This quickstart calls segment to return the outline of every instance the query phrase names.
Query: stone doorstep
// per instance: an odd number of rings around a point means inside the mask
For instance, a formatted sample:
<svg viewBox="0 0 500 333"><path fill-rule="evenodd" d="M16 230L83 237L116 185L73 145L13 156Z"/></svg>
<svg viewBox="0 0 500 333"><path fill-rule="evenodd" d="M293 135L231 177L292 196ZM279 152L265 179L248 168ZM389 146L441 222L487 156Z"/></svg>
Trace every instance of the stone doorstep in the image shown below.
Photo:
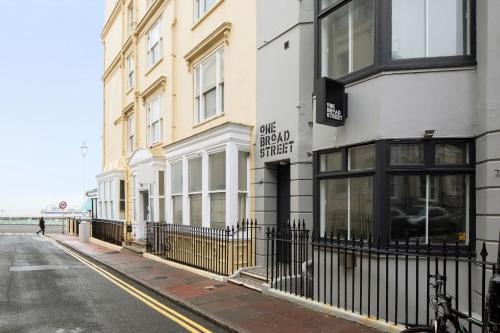
<svg viewBox="0 0 500 333"><path fill-rule="evenodd" d="M256 279L252 277L248 276L240 276L242 275L234 277L228 279L228 282L243 286L250 289L257 291L262 292L262 288L263 286L266 282L259 279Z"/></svg>

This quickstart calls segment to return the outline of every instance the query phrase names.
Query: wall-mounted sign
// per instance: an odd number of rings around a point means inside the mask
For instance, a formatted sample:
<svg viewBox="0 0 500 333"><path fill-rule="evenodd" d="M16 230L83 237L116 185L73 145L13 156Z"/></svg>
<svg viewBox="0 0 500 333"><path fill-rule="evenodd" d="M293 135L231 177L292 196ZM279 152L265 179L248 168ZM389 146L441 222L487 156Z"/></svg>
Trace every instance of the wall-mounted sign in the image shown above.
<svg viewBox="0 0 500 333"><path fill-rule="evenodd" d="M259 139L260 147L259 152L260 158L266 158L294 152L293 151L293 147L294 141L290 137L290 130L277 131L276 126L276 122L272 122L270 123L264 124L259 127Z"/></svg>
<svg viewBox="0 0 500 333"><path fill-rule="evenodd" d="M336 127L344 125L347 117L347 95L345 92L345 87L343 83L329 78L324 77L317 80L316 89L316 122L318 123Z"/></svg>

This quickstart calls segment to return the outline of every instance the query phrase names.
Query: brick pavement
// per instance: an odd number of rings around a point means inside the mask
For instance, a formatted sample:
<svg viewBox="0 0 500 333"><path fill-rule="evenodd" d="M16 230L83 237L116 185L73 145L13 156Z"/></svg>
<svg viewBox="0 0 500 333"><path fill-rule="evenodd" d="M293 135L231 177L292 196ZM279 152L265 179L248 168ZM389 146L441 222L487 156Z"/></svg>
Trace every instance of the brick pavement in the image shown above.
<svg viewBox="0 0 500 333"><path fill-rule="evenodd" d="M163 295L168 298L217 323L240 332L303 332L374 333L374 329L323 314L286 301L277 299L263 294L231 283L219 282L197 274L145 258L135 254L118 251L91 243L83 243L76 237L67 235L53 234L50 237L103 264L139 283L147 288Z"/></svg>

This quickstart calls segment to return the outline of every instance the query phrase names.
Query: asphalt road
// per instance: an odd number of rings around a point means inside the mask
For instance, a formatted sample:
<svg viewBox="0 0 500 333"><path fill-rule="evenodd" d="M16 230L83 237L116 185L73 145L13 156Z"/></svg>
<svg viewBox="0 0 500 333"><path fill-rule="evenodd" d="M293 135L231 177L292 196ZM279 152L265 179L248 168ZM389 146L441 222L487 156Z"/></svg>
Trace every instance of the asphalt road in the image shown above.
<svg viewBox="0 0 500 333"><path fill-rule="evenodd" d="M73 257L44 238L33 234L18 235L6 234L21 231L0 227L0 332L55 332L60 333L79 332L204 332L190 325L182 327L179 322L186 324L182 319L182 315L209 331L216 332L225 332L197 316L177 307L161 297L144 289L114 272L110 273L157 301L172 311L174 320L170 319L163 313L139 300L134 294L126 291L106 278L95 269Z"/></svg>

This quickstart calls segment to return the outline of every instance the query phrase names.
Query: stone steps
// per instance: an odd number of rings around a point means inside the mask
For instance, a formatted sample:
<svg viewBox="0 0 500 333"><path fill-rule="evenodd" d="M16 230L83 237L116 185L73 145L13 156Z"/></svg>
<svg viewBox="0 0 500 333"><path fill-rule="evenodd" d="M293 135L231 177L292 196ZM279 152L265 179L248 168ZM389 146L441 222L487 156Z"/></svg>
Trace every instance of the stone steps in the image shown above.
<svg viewBox="0 0 500 333"><path fill-rule="evenodd" d="M248 269L242 269L237 275L232 277L228 279L229 282L246 287L250 289L258 291L262 291L263 284L267 284L266 277L261 274L262 269L250 268Z"/></svg>

